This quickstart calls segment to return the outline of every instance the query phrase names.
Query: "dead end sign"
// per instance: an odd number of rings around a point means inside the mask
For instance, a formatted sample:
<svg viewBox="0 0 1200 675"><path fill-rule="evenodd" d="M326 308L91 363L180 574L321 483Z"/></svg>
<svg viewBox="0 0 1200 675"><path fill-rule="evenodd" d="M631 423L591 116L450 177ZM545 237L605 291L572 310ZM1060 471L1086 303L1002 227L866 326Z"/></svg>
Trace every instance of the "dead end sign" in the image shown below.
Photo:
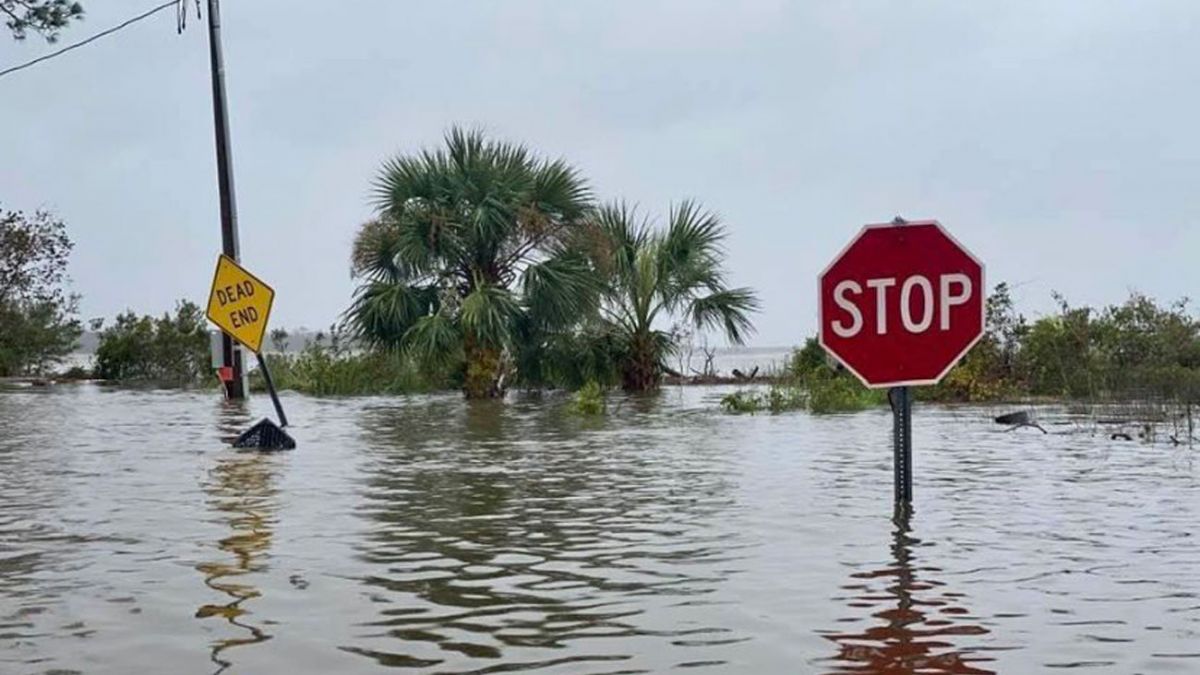
<svg viewBox="0 0 1200 675"><path fill-rule="evenodd" d="M208 319L240 343L255 353L259 354L266 331L275 291L268 285L225 255L221 255L218 260L206 313Z"/></svg>

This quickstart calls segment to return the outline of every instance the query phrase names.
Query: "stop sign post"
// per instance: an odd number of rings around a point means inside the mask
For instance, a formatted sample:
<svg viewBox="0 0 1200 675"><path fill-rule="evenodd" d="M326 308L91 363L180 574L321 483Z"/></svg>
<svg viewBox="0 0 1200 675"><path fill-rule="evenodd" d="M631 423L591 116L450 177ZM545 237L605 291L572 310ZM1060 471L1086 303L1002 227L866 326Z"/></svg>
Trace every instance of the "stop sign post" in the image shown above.
<svg viewBox="0 0 1200 675"><path fill-rule="evenodd" d="M911 502L911 386L936 384L983 335L985 315L985 280L983 263L958 242L936 221L907 221L897 218L892 223L866 225L819 276L819 339L821 346L870 388L892 388L888 395L895 415L896 501Z"/></svg>

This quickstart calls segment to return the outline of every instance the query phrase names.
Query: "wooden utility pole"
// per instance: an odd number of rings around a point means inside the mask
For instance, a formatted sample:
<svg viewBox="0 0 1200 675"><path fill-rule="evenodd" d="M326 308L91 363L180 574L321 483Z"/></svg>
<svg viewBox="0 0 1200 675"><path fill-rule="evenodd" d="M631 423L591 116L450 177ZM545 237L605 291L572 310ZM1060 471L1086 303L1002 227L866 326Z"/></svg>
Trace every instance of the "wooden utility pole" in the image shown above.
<svg viewBox="0 0 1200 675"><path fill-rule="evenodd" d="M220 30L219 0L208 0L208 19L214 119L223 253L235 261L240 261L236 203L231 161L229 125ZM245 381L241 350L229 335L222 332L222 365L232 371L232 376L224 383L227 399L245 399Z"/></svg>

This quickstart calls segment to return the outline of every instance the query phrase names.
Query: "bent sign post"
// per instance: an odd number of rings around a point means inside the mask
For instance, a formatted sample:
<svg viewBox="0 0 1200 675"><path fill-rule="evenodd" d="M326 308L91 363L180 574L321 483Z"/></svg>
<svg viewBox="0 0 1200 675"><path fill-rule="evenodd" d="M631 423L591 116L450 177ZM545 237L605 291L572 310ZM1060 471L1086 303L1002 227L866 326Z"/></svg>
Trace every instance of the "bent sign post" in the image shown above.
<svg viewBox="0 0 1200 675"><path fill-rule="evenodd" d="M266 363L261 354L261 348L268 324L275 293L271 287L223 253L218 259L206 313L207 318L227 335L255 353L277 413L280 419L280 426L287 426L288 422L284 413Z"/></svg>
<svg viewBox="0 0 1200 675"><path fill-rule="evenodd" d="M901 503L911 502L911 386L937 384L983 335L985 315L985 265L960 244L936 221L904 221L898 218L891 223L866 225L819 276L819 343L869 388L891 388L889 399L895 412L896 500Z"/></svg>

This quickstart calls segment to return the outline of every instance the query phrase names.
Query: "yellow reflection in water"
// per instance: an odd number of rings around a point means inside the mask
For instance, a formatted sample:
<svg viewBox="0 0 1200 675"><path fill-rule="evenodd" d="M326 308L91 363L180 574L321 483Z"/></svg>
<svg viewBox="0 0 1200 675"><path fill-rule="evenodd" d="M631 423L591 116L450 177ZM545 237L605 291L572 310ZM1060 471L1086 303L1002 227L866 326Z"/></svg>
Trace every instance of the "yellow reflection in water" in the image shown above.
<svg viewBox="0 0 1200 675"><path fill-rule="evenodd" d="M218 541L218 548L229 555L220 560L200 563L195 567L205 576L205 585L231 598L226 604L204 604L195 612L198 619L221 617L238 630L240 636L218 640L211 644L211 659L218 665L217 674L225 670L233 663L222 657L222 653L239 646L264 642L272 637L249 620L251 613L243 604L260 596L261 592L246 580L246 576L266 569L266 559L272 540L276 509L274 479L270 457L256 452L222 457L210 471L203 490L210 496L209 506L233 532Z"/></svg>

